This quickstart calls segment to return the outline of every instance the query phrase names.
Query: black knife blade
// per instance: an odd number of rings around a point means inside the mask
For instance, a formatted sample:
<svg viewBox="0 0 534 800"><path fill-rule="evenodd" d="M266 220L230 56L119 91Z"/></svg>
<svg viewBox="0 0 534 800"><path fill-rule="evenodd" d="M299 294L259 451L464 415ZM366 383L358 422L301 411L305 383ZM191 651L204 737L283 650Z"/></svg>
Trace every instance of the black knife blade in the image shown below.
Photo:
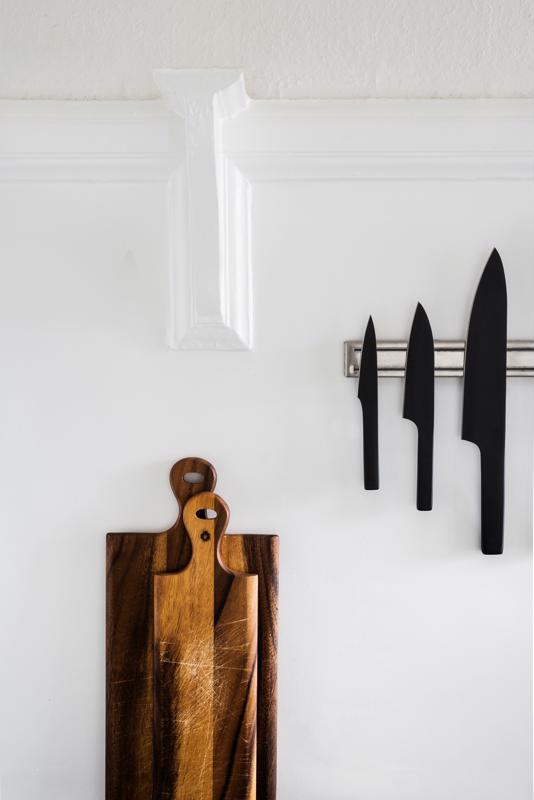
<svg viewBox="0 0 534 800"><path fill-rule="evenodd" d="M504 268L498 252L494 248L482 274L475 296L471 313L465 352L462 438L479 446L481 463L481 549L484 554L501 554L503 550L505 429L506 397L507 315L507 295Z"/></svg>
<svg viewBox="0 0 534 800"><path fill-rule="evenodd" d="M360 363L358 393L362 408L363 430L364 487L368 490L375 490L379 488L378 433L378 409L376 336L372 317L370 316L367 325L363 342Z"/></svg>
<svg viewBox="0 0 534 800"><path fill-rule="evenodd" d="M431 510L433 502L433 448L434 426L434 341L429 319L423 307L419 302L414 316L408 346L406 362L403 417L410 420L416 425L418 432L417 467L417 510Z"/></svg>

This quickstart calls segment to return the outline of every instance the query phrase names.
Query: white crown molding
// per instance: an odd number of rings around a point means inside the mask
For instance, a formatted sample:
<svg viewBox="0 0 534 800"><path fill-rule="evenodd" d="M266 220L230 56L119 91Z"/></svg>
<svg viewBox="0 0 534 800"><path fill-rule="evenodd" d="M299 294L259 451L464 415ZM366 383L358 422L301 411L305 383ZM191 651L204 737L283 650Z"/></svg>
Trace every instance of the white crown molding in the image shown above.
<svg viewBox="0 0 534 800"><path fill-rule="evenodd" d="M534 177L532 140L534 104L529 100L371 100L333 101L265 101L253 103L246 114L226 126L225 151L252 181L294 181L305 180L352 181L356 180L529 181Z"/></svg>
<svg viewBox="0 0 534 800"><path fill-rule="evenodd" d="M150 182L167 180L169 173L168 144L166 130L167 113L162 101L24 101L2 100L0 104L0 180L4 182Z"/></svg>
<svg viewBox="0 0 534 800"><path fill-rule="evenodd" d="M277 181L335 181L339 182L356 181L441 181L480 181L531 182L534 177L534 164L531 153L513 151L490 154L483 152L425 152L415 153L411 151L388 152L370 151L349 151L341 152L333 150L329 152L288 152L270 151L249 153L237 152L228 155L239 169L253 182Z"/></svg>
<svg viewBox="0 0 534 800"><path fill-rule="evenodd" d="M170 256L170 345L177 348L242 350L251 348L253 307L250 247L250 209L252 185L267 181L532 181L534 176L532 100L394 100L248 101L239 70L160 70L156 76L165 101L0 101L0 180L34 182L168 182Z"/></svg>
<svg viewBox="0 0 534 800"><path fill-rule="evenodd" d="M248 184L223 152L223 123L246 109L249 102L240 70L208 70L156 70L155 79L169 110L183 121L184 131L175 154L178 162L170 181L169 196L171 307L169 338L171 346L181 349L213 349L236 350L250 349L252 345L251 275L248 242Z"/></svg>
<svg viewBox="0 0 534 800"><path fill-rule="evenodd" d="M168 179L169 169L167 155L141 153L126 155L112 152L97 155L84 153L79 153L60 155L21 153L16 155L0 156L0 182L57 183L143 183L162 182Z"/></svg>

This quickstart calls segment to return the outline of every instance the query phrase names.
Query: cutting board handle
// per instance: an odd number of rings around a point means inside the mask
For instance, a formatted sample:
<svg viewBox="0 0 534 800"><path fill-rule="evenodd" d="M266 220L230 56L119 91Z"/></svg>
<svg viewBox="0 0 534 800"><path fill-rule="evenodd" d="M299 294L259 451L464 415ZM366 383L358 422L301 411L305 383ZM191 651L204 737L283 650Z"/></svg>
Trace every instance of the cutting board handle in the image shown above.
<svg viewBox="0 0 534 800"><path fill-rule="evenodd" d="M204 459L196 457L182 458L174 464L170 472L170 484L179 506L179 514L175 523L167 532L167 571L173 571L184 568L191 558L191 544L183 522L183 511L190 498L202 492L213 492L217 479L216 471L212 464Z"/></svg>
<svg viewBox="0 0 534 800"><path fill-rule="evenodd" d="M202 492L192 497L186 504L183 514L183 521L192 543L192 557L187 569L203 571L207 568L216 572L220 570L228 575L232 574L224 566L220 560L219 551L220 542L228 524L229 516L229 508L221 497L211 492Z"/></svg>
<svg viewBox="0 0 534 800"><path fill-rule="evenodd" d="M213 465L208 461L204 459L196 457L187 457L176 462L171 469L170 474L170 481L172 490L182 509L189 498L199 492L212 492L215 487L217 479L216 471Z"/></svg>

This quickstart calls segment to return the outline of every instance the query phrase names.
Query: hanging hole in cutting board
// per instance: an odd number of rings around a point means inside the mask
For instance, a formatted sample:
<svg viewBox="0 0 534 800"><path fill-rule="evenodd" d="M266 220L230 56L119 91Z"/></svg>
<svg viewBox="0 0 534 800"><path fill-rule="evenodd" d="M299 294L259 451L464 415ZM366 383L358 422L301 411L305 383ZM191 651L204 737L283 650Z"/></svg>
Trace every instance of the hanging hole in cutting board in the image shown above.
<svg viewBox="0 0 534 800"><path fill-rule="evenodd" d="M199 509L196 513L197 518L202 519L215 519L217 516L217 512L212 509L207 508L205 509Z"/></svg>
<svg viewBox="0 0 534 800"><path fill-rule="evenodd" d="M193 484L199 484L204 481L205 477L202 473L196 472L188 472L183 475L183 480L188 483Z"/></svg>

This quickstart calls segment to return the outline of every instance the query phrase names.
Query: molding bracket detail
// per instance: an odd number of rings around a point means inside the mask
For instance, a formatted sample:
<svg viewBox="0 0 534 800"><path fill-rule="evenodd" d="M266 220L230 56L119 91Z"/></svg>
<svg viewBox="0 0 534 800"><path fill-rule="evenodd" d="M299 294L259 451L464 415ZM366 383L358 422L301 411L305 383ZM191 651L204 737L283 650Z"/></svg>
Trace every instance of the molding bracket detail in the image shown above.
<svg viewBox="0 0 534 800"><path fill-rule="evenodd" d="M175 118L171 120L171 149L174 155L169 185L168 208L169 215L171 303L169 333L170 346L177 349L248 350L252 345L252 310L249 235L249 184L237 166L223 153L222 132L225 121L245 110L249 103L242 72L236 69L161 69L154 72L155 80L165 103Z"/></svg>

